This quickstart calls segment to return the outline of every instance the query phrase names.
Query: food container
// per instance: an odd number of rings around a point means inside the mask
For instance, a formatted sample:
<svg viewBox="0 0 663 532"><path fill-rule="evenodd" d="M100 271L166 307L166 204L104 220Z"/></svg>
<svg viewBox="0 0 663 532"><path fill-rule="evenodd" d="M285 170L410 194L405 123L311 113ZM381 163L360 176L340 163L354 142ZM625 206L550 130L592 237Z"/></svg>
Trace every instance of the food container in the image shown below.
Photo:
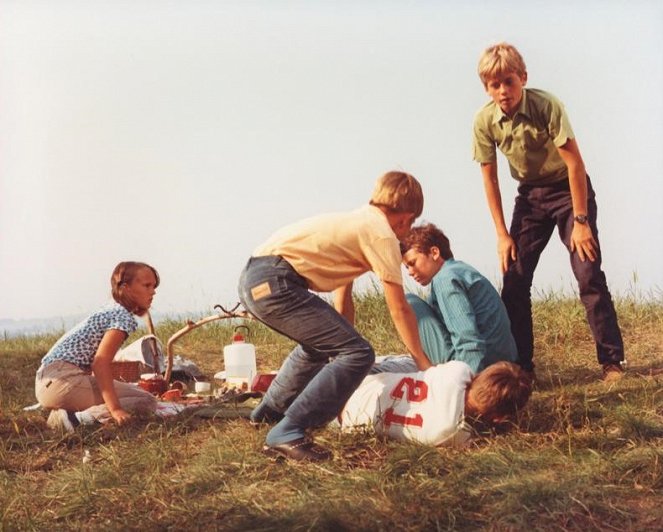
<svg viewBox="0 0 663 532"><path fill-rule="evenodd" d="M163 394L168 388L167 383L163 377L159 374L145 373L147 374L142 374L138 384L141 388L153 394L159 396Z"/></svg>
<svg viewBox="0 0 663 532"><path fill-rule="evenodd" d="M197 381L194 388L196 393L203 394L207 394L211 392L211 383L209 382L201 381Z"/></svg>
<svg viewBox="0 0 663 532"><path fill-rule="evenodd" d="M176 401L182 398L182 390L178 388L174 388L166 391L161 395L161 400L166 401Z"/></svg>
<svg viewBox="0 0 663 532"><path fill-rule="evenodd" d="M237 330L241 328L249 329L245 326L238 326L235 330L232 343L224 347L223 354L226 376L226 381L229 386L241 388L248 388L257 372L256 367L256 357L255 348L253 344L245 342L245 337Z"/></svg>
<svg viewBox="0 0 663 532"><path fill-rule="evenodd" d="M276 376L277 372L271 372L267 373L259 373L255 375L251 384L250 390L256 392L260 392L265 393Z"/></svg>
<svg viewBox="0 0 663 532"><path fill-rule="evenodd" d="M113 361L111 364L111 369L114 380L125 382L137 382L140 377L141 364L137 361Z"/></svg>

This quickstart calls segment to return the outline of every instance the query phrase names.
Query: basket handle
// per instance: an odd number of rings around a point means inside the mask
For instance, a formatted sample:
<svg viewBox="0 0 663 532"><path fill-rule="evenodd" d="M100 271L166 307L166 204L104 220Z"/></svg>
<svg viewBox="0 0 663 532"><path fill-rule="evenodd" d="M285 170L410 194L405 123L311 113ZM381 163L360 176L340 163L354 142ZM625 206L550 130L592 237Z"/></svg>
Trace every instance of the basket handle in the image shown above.
<svg viewBox="0 0 663 532"><path fill-rule="evenodd" d="M149 311L147 311L146 314L147 327L149 332L152 337L148 339L148 344L152 353L154 366L153 367L155 374L160 374L158 350L155 332L154 325Z"/></svg>
<svg viewBox="0 0 663 532"><path fill-rule="evenodd" d="M183 336L195 329L201 326L214 321L231 318L237 318L254 319L246 310L236 311L240 304L238 302L231 310L227 310L220 305L216 305L214 308L220 308L222 312L201 319L197 321L188 320L183 328L174 333L169 339L166 346L167 362L164 378L166 382L170 382L172 374L173 361L174 355L173 351L175 342Z"/></svg>

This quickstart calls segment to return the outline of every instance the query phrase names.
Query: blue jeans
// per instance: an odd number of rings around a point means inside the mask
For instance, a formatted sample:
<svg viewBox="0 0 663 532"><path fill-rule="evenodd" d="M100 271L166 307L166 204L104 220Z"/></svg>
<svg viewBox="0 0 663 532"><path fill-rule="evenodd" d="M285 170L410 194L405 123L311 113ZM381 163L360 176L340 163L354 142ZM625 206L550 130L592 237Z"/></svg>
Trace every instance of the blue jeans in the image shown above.
<svg viewBox="0 0 663 532"><path fill-rule="evenodd" d="M324 425L336 417L370 369L375 359L373 348L354 328L350 323L329 304L309 290L306 280L295 271L289 263L279 256L251 257L241 274L238 288L241 303L255 317L273 329L299 343L286 359L262 400L274 411L286 414L289 420L304 429Z"/></svg>
<svg viewBox="0 0 663 532"><path fill-rule="evenodd" d="M570 241L574 223L571 197L568 180L546 186L520 186L516 197L510 233L517 246L517 260L510 264L503 281L502 297L511 321L512 332L518 349L520 366L528 370L533 369L533 331L531 297L531 289L534 272L540 257L556 227L562 242L570 251ZM597 357L600 364L618 363L624 359L624 348L616 314L604 273L601 268L601 254L599 245L596 261L581 261L577 252L569 253L571 267L578 283L580 298L585 308L588 321L596 346ZM588 222L597 243L599 242L597 224L597 206L591 182L587 176L587 189Z"/></svg>

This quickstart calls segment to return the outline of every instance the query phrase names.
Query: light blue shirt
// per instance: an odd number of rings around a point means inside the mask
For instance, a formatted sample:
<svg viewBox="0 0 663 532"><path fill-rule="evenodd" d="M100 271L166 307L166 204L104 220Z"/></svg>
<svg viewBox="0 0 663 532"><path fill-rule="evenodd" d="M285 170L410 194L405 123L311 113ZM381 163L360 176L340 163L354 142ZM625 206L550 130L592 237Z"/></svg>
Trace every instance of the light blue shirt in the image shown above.
<svg viewBox="0 0 663 532"><path fill-rule="evenodd" d="M442 336L446 345L443 350L445 359L432 361L434 363L442 363L453 359L466 362L475 373L495 362L502 360L515 362L517 358L517 348L510 330L510 322L502 300L493 285L475 269L466 263L448 258L438 273L433 277L429 304L442 323Z"/></svg>
<svg viewBox="0 0 663 532"><path fill-rule="evenodd" d="M62 336L43 358L42 365L46 366L55 361L63 361L71 363L86 370L90 368L98 348L104 335L108 330L115 329L123 331L129 335L137 329L138 325L134 315L121 305L114 302L103 307L88 317Z"/></svg>

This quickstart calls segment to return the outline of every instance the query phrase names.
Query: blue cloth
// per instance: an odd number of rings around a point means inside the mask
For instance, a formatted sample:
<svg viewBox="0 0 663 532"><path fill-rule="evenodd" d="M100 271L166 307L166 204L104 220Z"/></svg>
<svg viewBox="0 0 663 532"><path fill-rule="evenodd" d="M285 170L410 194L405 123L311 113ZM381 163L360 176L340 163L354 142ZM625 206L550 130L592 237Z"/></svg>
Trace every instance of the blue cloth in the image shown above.
<svg viewBox="0 0 663 532"><path fill-rule="evenodd" d="M108 330L115 329L123 331L128 335L135 331L138 325L134 315L119 303L113 302L103 307L89 316L69 331L63 335L42 359L42 365L46 366L55 361L63 361L71 363L85 370L89 370L93 361L100 343L104 335Z"/></svg>
<svg viewBox="0 0 663 532"><path fill-rule="evenodd" d="M490 282L474 268L464 262L451 259L447 259L441 269L433 278L431 284L431 292L428 303L414 294L407 294L407 299L416 314L419 332L424 349L433 364L443 363L452 360L459 360L467 363L475 374L494 362L503 360L513 362L517 361L517 352L516 345L510 330L510 322L505 308L496 290Z"/></svg>
<svg viewBox="0 0 663 532"><path fill-rule="evenodd" d="M337 416L346 402L368 372L375 359L373 348L354 328L351 324L328 303L308 289L306 280L295 271L289 263L279 256L251 257L241 275L238 288L240 301L251 314L273 329L299 343L286 359L263 399L263 403L276 412L287 414L288 431L295 427L303 429L324 425Z"/></svg>
<svg viewBox="0 0 663 532"><path fill-rule="evenodd" d="M265 443L269 446L273 446L294 441L295 440L305 437L306 433L304 429L300 427L298 423L294 423L286 416L268 432L265 439Z"/></svg>

